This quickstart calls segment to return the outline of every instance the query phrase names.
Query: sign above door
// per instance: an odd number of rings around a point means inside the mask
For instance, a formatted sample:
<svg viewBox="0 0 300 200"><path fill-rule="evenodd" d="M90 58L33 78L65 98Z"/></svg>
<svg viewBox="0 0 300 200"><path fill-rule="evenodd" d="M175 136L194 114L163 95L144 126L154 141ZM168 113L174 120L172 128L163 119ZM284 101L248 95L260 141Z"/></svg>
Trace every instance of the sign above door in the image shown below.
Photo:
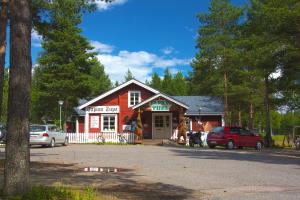
<svg viewBox="0 0 300 200"><path fill-rule="evenodd" d="M151 110L154 111L170 111L170 108L172 104L169 102L165 100L155 100L150 103L151 106Z"/></svg>

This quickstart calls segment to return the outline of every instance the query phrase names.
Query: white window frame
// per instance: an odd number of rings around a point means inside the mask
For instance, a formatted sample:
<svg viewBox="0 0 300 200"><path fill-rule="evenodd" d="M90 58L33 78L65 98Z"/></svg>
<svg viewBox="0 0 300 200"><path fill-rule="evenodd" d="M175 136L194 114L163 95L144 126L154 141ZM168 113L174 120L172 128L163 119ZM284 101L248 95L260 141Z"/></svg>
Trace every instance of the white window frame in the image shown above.
<svg viewBox="0 0 300 200"><path fill-rule="evenodd" d="M141 91L137 91L131 90L133 91L128 91L128 107L132 107L132 106L136 105L141 102ZM130 104L131 102L130 103L131 99L131 94L133 93L138 93L139 95L138 102L134 102L137 104L132 105Z"/></svg>
<svg viewBox="0 0 300 200"><path fill-rule="evenodd" d="M114 132L116 133L118 128L118 124L117 120L118 120L117 114L102 114L101 117L101 132ZM114 131L106 130L102 129L104 128L104 117L114 117L115 119L115 129Z"/></svg>

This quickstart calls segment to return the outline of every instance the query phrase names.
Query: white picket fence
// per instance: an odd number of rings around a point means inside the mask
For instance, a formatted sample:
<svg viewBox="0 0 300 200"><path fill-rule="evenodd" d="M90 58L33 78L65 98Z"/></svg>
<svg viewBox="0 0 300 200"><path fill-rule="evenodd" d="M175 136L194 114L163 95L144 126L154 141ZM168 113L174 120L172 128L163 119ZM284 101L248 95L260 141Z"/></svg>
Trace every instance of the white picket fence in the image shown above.
<svg viewBox="0 0 300 200"><path fill-rule="evenodd" d="M69 143L95 143L99 142L98 139L100 137L105 139L105 143L120 143L125 141L121 141L120 136L121 134L125 139L126 140L125 142L128 143L134 143L134 133L118 133L110 132L106 132L104 133L67 133L67 135L69 139Z"/></svg>

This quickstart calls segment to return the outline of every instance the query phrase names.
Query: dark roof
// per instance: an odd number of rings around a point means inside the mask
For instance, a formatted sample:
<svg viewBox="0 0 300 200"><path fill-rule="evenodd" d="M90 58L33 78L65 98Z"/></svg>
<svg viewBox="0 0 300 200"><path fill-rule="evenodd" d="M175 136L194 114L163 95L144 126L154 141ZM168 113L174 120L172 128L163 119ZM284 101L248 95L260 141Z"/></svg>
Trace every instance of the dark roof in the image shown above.
<svg viewBox="0 0 300 200"><path fill-rule="evenodd" d="M189 106L189 109L188 109L186 114L189 115L199 115L199 108L201 107L200 115L201 114L222 114L224 113L224 109L222 100L220 98L207 96L173 96L173 98L179 101L184 103Z"/></svg>
<svg viewBox="0 0 300 200"><path fill-rule="evenodd" d="M83 110L78 109L78 107L74 107L75 112L80 116L84 116L85 115L85 111ZM78 104L81 105L87 102L89 100L83 99L79 99Z"/></svg>
<svg viewBox="0 0 300 200"><path fill-rule="evenodd" d="M189 107L186 114L189 115L199 115L199 109L201 106L201 113L204 114L223 114L224 112L223 102L220 98L207 96L171 96L164 94L165 95L178 101L188 106ZM85 111L83 110L79 110L77 106L74 109L76 113L80 116L84 116L85 115ZM87 102L89 100L84 99L80 99L78 103L81 105Z"/></svg>

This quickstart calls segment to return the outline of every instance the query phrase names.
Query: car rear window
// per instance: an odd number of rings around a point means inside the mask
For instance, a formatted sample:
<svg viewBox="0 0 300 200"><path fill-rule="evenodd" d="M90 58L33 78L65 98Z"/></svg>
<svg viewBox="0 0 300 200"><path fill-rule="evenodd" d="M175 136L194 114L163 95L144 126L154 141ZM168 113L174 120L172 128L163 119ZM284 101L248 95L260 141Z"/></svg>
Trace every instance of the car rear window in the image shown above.
<svg viewBox="0 0 300 200"><path fill-rule="evenodd" d="M30 126L30 132L39 132L47 130L46 129L46 127L44 126Z"/></svg>

